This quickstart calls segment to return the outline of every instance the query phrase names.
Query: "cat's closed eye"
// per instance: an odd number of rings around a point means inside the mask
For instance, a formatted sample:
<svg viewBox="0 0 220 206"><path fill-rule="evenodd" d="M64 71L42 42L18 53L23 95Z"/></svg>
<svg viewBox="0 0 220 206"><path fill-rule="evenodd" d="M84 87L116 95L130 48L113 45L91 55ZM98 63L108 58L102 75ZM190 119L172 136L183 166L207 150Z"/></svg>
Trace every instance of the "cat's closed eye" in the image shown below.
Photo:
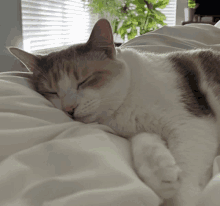
<svg viewBox="0 0 220 206"><path fill-rule="evenodd" d="M79 84L78 83L78 88L76 89L79 89L79 87L85 88L85 87L89 86L93 87L91 86L98 86L98 85L103 78L103 73L105 72L95 72L95 73L87 78L82 82Z"/></svg>
<svg viewBox="0 0 220 206"><path fill-rule="evenodd" d="M90 77L86 78L85 80L78 84L77 89L78 91L79 87L80 87L87 82Z"/></svg>
<svg viewBox="0 0 220 206"><path fill-rule="evenodd" d="M58 96L57 92L41 92L41 94L45 96L52 95L57 95Z"/></svg>
<svg viewBox="0 0 220 206"><path fill-rule="evenodd" d="M93 75L91 76L90 76L87 78L82 82L78 84L78 88L77 89L81 88L80 87L84 88L88 86L93 86L95 82L96 84L98 82L97 78Z"/></svg>

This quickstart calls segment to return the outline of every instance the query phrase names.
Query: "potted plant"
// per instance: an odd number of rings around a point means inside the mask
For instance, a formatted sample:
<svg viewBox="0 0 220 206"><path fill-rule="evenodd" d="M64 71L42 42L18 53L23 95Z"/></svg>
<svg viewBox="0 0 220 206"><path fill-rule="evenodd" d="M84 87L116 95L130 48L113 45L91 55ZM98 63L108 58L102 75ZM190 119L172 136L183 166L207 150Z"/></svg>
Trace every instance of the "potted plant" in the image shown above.
<svg viewBox="0 0 220 206"><path fill-rule="evenodd" d="M113 29L113 33L119 34L124 41L126 35L129 40L137 36L139 29L139 34L141 35L159 28L159 25L163 26L167 24L163 21L167 18L163 13L156 9L158 8L163 9L169 4L169 0L110 0L86 0L89 2L88 6L92 9L93 13L97 13L101 15L101 17L105 17L110 20Z"/></svg>
<svg viewBox="0 0 220 206"><path fill-rule="evenodd" d="M184 12L185 20L186 22L191 21L193 21L195 10L196 5L195 0L188 0L188 8L184 8Z"/></svg>

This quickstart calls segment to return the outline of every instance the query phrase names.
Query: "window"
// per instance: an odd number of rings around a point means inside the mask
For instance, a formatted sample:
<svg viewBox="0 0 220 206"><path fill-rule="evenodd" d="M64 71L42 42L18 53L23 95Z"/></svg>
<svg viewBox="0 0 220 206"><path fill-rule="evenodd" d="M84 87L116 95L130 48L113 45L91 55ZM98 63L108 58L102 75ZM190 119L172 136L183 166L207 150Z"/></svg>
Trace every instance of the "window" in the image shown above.
<svg viewBox="0 0 220 206"><path fill-rule="evenodd" d="M32 51L54 47L57 47L65 45L70 45L76 43L86 42L88 39L91 32L93 26L98 19L98 16L91 13L86 5L87 3L81 0L21 0L22 6L22 18L23 40L24 50L28 51Z"/></svg>
<svg viewBox="0 0 220 206"><path fill-rule="evenodd" d="M31 52L33 51L51 48L52 47L57 47L65 45L70 45L76 43L86 42L88 39L92 29L95 23L98 19L98 15L93 14L87 7L87 1L79 0L21 0L22 10L22 20L23 44L24 50ZM176 0L170 0L170 2L165 9L157 9L166 15L167 19L164 21L169 26L174 26L176 23ZM118 36L115 38L116 42L122 42L124 41Z"/></svg>

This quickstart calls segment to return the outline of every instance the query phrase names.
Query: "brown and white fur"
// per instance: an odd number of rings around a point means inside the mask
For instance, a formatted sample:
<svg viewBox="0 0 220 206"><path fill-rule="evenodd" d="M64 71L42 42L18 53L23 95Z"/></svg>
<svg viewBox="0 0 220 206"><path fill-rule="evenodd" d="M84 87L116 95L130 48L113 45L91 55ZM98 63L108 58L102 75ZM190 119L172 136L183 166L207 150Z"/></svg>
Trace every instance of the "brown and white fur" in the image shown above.
<svg viewBox="0 0 220 206"><path fill-rule="evenodd" d="M38 92L53 103L55 107L61 109L74 120L86 123L96 122L110 126L117 134L130 140L133 156L134 167L140 178L158 194L162 199L166 199L166 204L176 206L196 206L202 190L210 179L212 174L212 165L214 158L217 154L219 143L218 124L220 117L219 95L220 91L220 53L210 50L194 50L163 54L145 53L129 48L115 48L110 24L107 20L101 19L96 24L87 43L74 45L66 49L43 56L30 54L17 48L9 48L10 52L23 62L29 70L33 72L33 84Z"/></svg>

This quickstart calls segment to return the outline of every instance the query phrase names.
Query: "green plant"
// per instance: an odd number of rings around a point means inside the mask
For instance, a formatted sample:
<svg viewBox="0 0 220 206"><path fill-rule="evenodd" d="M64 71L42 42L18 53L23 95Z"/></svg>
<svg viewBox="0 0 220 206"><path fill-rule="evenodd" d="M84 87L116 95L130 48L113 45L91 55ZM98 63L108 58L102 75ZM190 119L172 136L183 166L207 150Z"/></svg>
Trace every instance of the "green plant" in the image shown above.
<svg viewBox="0 0 220 206"><path fill-rule="evenodd" d="M93 12L105 17L107 15L111 17L111 23L113 28L113 32L120 35L123 40L127 36L129 40L133 38L137 35L137 27L141 28L140 29L140 35L141 35L159 28L159 25L165 26L167 24L163 22L167 17L156 8L164 9L168 4L170 0L88 0L89 2L88 6L91 7Z"/></svg>
<svg viewBox="0 0 220 206"><path fill-rule="evenodd" d="M195 8L196 6L195 0L188 0L188 8Z"/></svg>

